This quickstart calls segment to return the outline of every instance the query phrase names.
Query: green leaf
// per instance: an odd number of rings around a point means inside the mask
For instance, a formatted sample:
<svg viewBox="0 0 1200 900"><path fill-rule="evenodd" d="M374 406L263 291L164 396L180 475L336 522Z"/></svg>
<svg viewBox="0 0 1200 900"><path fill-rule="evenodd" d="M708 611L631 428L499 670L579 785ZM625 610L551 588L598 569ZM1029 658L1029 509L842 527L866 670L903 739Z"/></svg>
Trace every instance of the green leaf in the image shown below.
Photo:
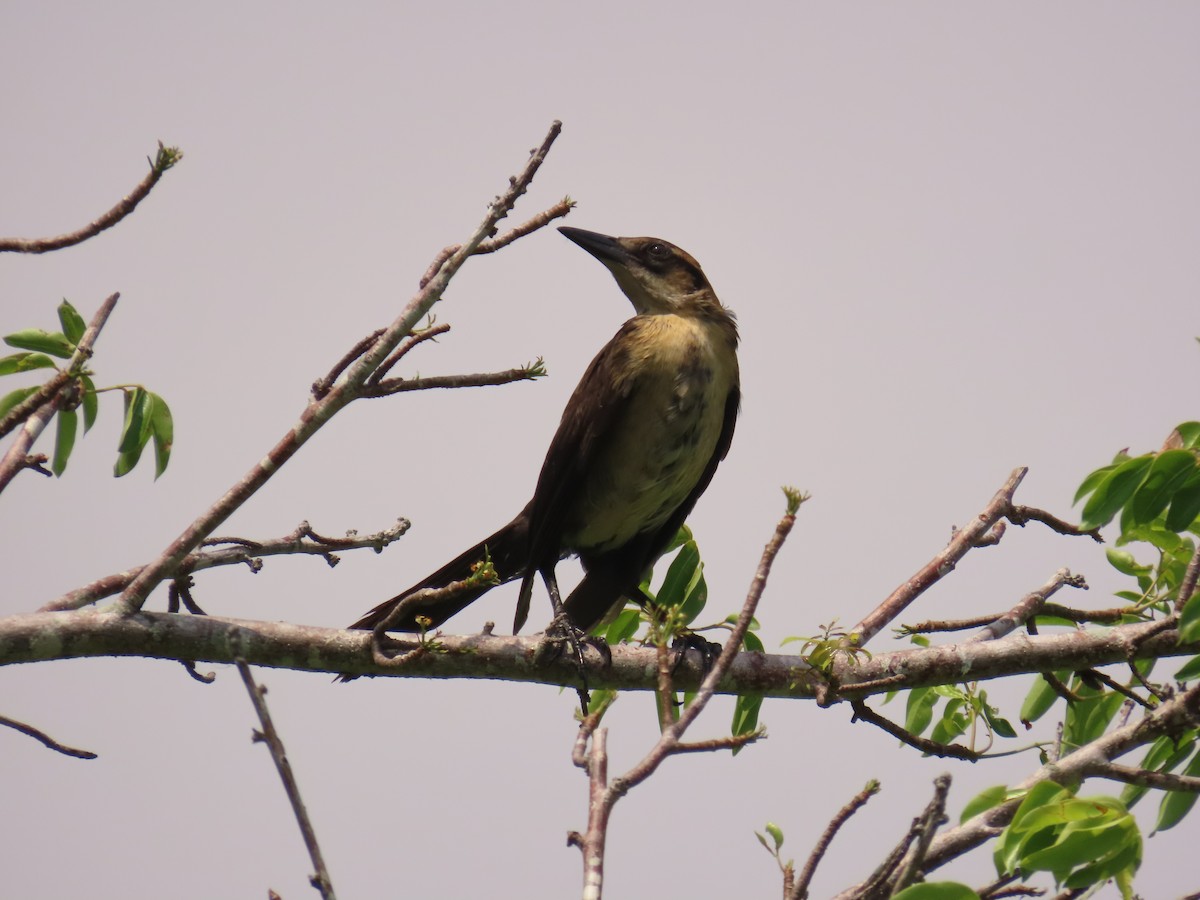
<svg viewBox="0 0 1200 900"><path fill-rule="evenodd" d="M82 385L81 404L83 411L84 434L88 432L95 423L98 412L98 396L92 379L83 374L80 378Z"/></svg>
<svg viewBox="0 0 1200 900"><path fill-rule="evenodd" d="M0 376L44 368L56 368L56 363L49 357L41 353L21 352L0 358Z"/></svg>
<svg viewBox="0 0 1200 900"><path fill-rule="evenodd" d="M1180 434L1183 448L1194 449L1200 447L1200 422L1194 421L1189 421L1179 425L1176 429Z"/></svg>
<svg viewBox="0 0 1200 900"><path fill-rule="evenodd" d="M1063 741L1073 747L1082 747L1101 736L1120 709L1124 701L1123 696L1115 692L1098 692L1076 683L1073 687L1076 693L1083 695L1085 699L1069 704L1064 723Z"/></svg>
<svg viewBox="0 0 1200 900"><path fill-rule="evenodd" d="M774 844L776 849L781 848L784 842L784 835L779 826L772 822L768 822L765 826L765 830L770 836Z"/></svg>
<svg viewBox="0 0 1200 900"><path fill-rule="evenodd" d="M1187 662L1175 675L1176 680L1183 681L1188 681L1200 677L1200 655L1197 655Z"/></svg>
<svg viewBox="0 0 1200 900"><path fill-rule="evenodd" d="M1076 504L1085 496L1093 491L1104 479L1109 474L1118 466L1120 461L1114 461L1113 463L1095 470L1088 475L1080 486L1072 502L1072 506Z"/></svg>
<svg viewBox="0 0 1200 900"><path fill-rule="evenodd" d="M1139 487L1153 463L1155 457L1150 454L1129 459L1107 472L1096 487L1083 509L1081 528L1085 531L1108 524Z"/></svg>
<svg viewBox="0 0 1200 900"><path fill-rule="evenodd" d="M1140 763L1140 769L1159 772L1171 772L1186 758L1195 746L1196 730L1189 730L1177 739L1165 735L1158 738L1152 743ZM1127 808L1132 808L1151 788L1134 784L1127 784L1123 790L1120 798Z"/></svg>
<svg viewBox="0 0 1200 900"><path fill-rule="evenodd" d="M1022 706L1019 717L1023 723L1031 723L1041 718L1054 704L1060 698L1045 678L1038 676L1035 680ZM1069 673L1055 673L1061 681L1064 677L1069 677Z"/></svg>
<svg viewBox="0 0 1200 900"><path fill-rule="evenodd" d="M1001 737L1010 738L1015 738L1017 735L1016 731L1008 720L998 715L997 710L985 703L982 707L982 713L994 733Z"/></svg>
<svg viewBox="0 0 1200 900"><path fill-rule="evenodd" d="M1171 501L1171 505L1165 523L1167 528L1176 532L1181 532L1189 528L1200 513L1200 472L1197 472L1183 485L1176 492Z"/></svg>
<svg viewBox="0 0 1200 900"><path fill-rule="evenodd" d="M1109 563L1120 573L1133 577L1151 574L1153 567L1148 565L1139 564L1130 551L1108 548L1105 552Z"/></svg>
<svg viewBox="0 0 1200 900"><path fill-rule="evenodd" d="M1149 470L1128 505L1132 523L1138 524L1151 522L1168 507L1176 492L1197 472L1196 456L1188 450L1175 449L1162 452L1156 456Z"/></svg>
<svg viewBox="0 0 1200 900"><path fill-rule="evenodd" d="M1186 602L1181 613L1179 623L1179 643L1189 643L1200 639L1200 590L1197 590Z"/></svg>
<svg viewBox="0 0 1200 900"><path fill-rule="evenodd" d="M118 450L118 458L114 468L114 475L119 478L131 471L137 464L150 437L150 425L153 412L153 397L141 387L125 393L125 418Z"/></svg>
<svg viewBox="0 0 1200 900"><path fill-rule="evenodd" d="M765 649L761 639L751 631L747 630L743 640L743 647L744 651L763 653Z"/></svg>
<svg viewBox="0 0 1200 900"><path fill-rule="evenodd" d="M1191 810L1199 796L1196 792L1167 791L1160 805L1157 822L1153 833L1169 830L1179 823ZM1183 771L1183 775L1193 777L1200 777L1200 749L1197 749Z"/></svg>
<svg viewBox="0 0 1200 900"><path fill-rule="evenodd" d="M621 611L607 628L604 635L606 642L611 645L616 645L624 642L635 636L641 621L641 611L637 608L628 608Z"/></svg>
<svg viewBox="0 0 1200 900"><path fill-rule="evenodd" d="M51 469L56 476L61 477L66 467L76 439L78 416L75 410L60 410L57 414L56 440Z"/></svg>
<svg viewBox="0 0 1200 900"><path fill-rule="evenodd" d="M1034 813L1042 810L1051 804L1056 804L1070 797L1070 793L1064 788L1052 782L1040 782L1029 789L1009 824L1001 834L994 849L993 858L997 873L1003 877L1017 869L1023 851L1035 835L1028 829ZM1046 846L1052 838L1052 834L1032 843L1037 847Z"/></svg>
<svg viewBox="0 0 1200 900"><path fill-rule="evenodd" d="M960 816L960 825L979 814L995 807L1009 799L1007 787L1001 784L990 787L979 793L966 804Z"/></svg>
<svg viewBox="0 0 1200 900"><path fill-rule="evenodd" d="M894 900L979 900L979 894L969 887L960 883L950 882L926 882L912 885L892 896Z"/></svg>
<svg viewBox="0 0 1200 900"><path fill-rule="evenodd" d="M672 561L656 598L659 605L668 607L673 606L681 606L696 575L700 562L698 547L693 540L684 543Z"/></svg>
<svg viewBox="0 0 1200 900"><path fill-rule="evenodd" d="M82 317L71 303L64 298L57 309L59 320L65 337L73 344L77 344L86 330L86 325Z"/></svg>
<svg viewBox="0 0 1200 900"><path fill-rule="evenodd" d="M939 743L948 744L966 731L970 721L969 716L963 711L964 701L956 698L948 701L939 720L931 733L930 738Z"/></svg>
<svg viewBox="0 0 1200 900"><path fill-rule="evenodd" d="M38 390L37 386L19 388L7 394L0 398L0 419L7 415L10 411Z"/></svg>
<svg viewBox="0 0 1200 900"><path fill-rule="evenodd" d="M931 688L917 688L909 692L906 708L905 730L914 735L920 735L928 728L932 720L932 710L938 699L938 695Z"/></svg>
<svg viewBox="0 0 1200 900"><path fill-rule="evenodd" d="M53 333L40 329L27 329L9 335L4 338L5 343L15 348L46 353L59 358L70 359L75 350L75 344L62 333Z"/></svg>
<svg viewBox="0 0 1200 900"><path fill-rule="evenodd" d="M165 400L159 395L151 393L149 396L152 402L152 411L150 415L150 431L153 438L155 449L156 468L155 479L161 476L166 470L173 446L174 430L172 414Z"/></svg>
<svg viewBox="0 0 1200 900"><path fill-rule="evenodd" d="M763 699L761 695L739 695L735 702L735 707L731 726L732 734L736 736L752 732L757 728L759 716ZM732 751L732 755L737 755L742 748L736 746Z"/></svg>

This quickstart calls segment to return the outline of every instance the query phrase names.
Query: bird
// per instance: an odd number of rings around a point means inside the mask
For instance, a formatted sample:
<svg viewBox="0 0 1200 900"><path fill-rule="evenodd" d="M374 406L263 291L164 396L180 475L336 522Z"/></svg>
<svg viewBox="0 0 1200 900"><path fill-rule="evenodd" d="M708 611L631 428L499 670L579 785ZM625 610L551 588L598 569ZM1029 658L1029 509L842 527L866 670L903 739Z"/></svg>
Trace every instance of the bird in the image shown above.
<svg viewBox="0 0 1200 900"><path fill-rule="evenodd" d="M639 584L678 532L730 449L740 404L737 322L733 313L723 306L695 258L672 243L653 237L616 237L572 227L557 230L606 266L636 312L594 357L566 405L529 503L507 524L403 592L371 609L350 628L418 632L439 626L497 584L522 579L513 630L519 632L527 618L534 581L540 575L549 593L556 623L586 634L622 608L627 598L641 597ZM564 602L557 584L556 565L570 554L579 557L585 575ZM495 578L479 579L450 591L429 591L468 579L485 560Z"/></svg>

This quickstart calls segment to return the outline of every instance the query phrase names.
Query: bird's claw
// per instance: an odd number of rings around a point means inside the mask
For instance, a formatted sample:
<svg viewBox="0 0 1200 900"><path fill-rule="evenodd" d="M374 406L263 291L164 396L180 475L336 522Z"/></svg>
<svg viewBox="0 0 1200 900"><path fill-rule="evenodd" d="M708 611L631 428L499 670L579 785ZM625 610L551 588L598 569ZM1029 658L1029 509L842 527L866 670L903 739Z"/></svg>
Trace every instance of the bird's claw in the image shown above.
<svg viewBox="0 0 1200 900"><path fill-rule="evenodd" d="M555 618L543 634L543 638L534 653L534 664L540 666L548 665L563 655L565 649L569 646L581 685L577 689L583 714L587 716L590 699L588 688L584 649L590 647L600 655L606 668L612 664L612 653L607 643L603 638L592 636L580 629L564 614Z"/></svg>
<svg viewBox="0 0 1200 900"><path fill-rule="evenodd" d="M722 645L709 641L697 632L689 630L682 630L677 634L672 642L672 649L675 655L674 661L672 665L673 676L683 664L689 650L695 650L700 653L702 676L707 674L715 664L723 649Z"/></svg>

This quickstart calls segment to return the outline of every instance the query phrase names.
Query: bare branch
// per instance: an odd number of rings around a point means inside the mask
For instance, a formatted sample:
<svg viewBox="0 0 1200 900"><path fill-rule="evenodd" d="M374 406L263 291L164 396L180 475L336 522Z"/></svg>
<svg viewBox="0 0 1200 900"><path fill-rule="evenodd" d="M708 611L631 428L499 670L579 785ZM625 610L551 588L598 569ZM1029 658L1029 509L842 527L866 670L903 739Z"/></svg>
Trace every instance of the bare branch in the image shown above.
<svg viewBox="0 0 1200 900"><path fill-rule="evenodd" d="M38 729L25 723L0 715L0 726L6 726L29 736L40 742L48 748L67 756L82 759L94 759L98 756L95 752L70 747L60 743Z"/></svg>
<svg viewBox="0 0 1200 900"><path fill-rule="evenodd" d="M365 380L415 327L442 296L450 280L483 240L493 235L497 226L528 187L561 129L561 123L555 120L540 147L534 150L520 175L510 179L510 187L492 202L487 215L466 243L444 261L436 274L410 302L374 345L351 366L343 379L332 387L325 397L310 402L297 423L279 441L276 445L215 503L195 520L160 553L159 557L145 567L125 589L117 605L118 611L126 616L140 610L150 592L163 580L173 574L188 554L265 484L330 418L360 395Z"/></svg>
<svg viewBox="0 0 1200 900"><path fill-rule="evenodd" d="M1161 772L1109 763L1096 765L1087 770L1088 775L1128 784L1157 789L1195 793L1200 793L1200 777L1180 775L1168 772Z"/></svg>
<svg viewBox="0 0 1200 900"><path fill-rule="evenodd" d="M444 388L453 388L495 386L528 380L534 380L544 374L545 370L541 358L536 363L495 373L443 376L431 376L411 378L391 378L366 387L363 392L363 397L376 398L388 396L403 392Z"/></svg>
<svg viewBox="0 0 1200 900"><path fill-rule="evenodd" d="M1061 519L1046 511L1033 507L1014 505L1007 512L1005 516L1009 521L1018 526L1022 527L1029 521L1038 521L1057 533L1070 536L1084 536L1091 537L1096 543L1105 543L1099 528L1084 530Z"/></svg>
<svg viewBox="0 0 1200 900"><path fill-rule="evenodd" d="M165 147L159 140L157 156L151 163L151 170L138 186L111 209L81 229L51 238L38 239L0 238L0 252L16 252L38 254L65 248L82 242L113 226L131 213L159 181L164 173L182 159L182 152L174 147Z"/></svg>
<svg viewBox="0 0 1200 900"><path fill-rule="evenodd" d="M965 527L956 532L947 547L920 569L850 631L858 637L857 645L862 646L899 615L908 605L955 568L956 564L987 535L991 528L1011 509L1013 495L1028 470L1024 468L1017 468L1010 476L986 507Z"/></svg>
<svg viewBox="0 0 1200 900"><path fill-rule="evenodd" d="M399 347L370 374L366 380L365 384L371 386L378 384L393 367L416 346L427 341L434 340L439 336L448 332L451 326L445 323L431 326L413 333L401 343Z"/></svg>
<svg viewBox="0 0 1200 900"><path fill-rule="evenodd" d="M1175 605L1176 612L1181 612L1184 606L1193 594L1196 588L1198 579L1200 579L1200 546L1198 546L1190 561L1180 586Z"/></svg>
<svg viewBox="0 0 1200 900"><path fill-rule="evenodd" d="M789 900L805 900L808 896L808 888L817 867L837 833L849 818L865 805L872 797L880 791L880 782L872 780L835 815L823 832L791 890L787 896Z"/></svg>
<svg viewBox="0 0 1200 900"><path fill-rule="evenodd" d="M255 682L249 666L240 657L236 663L263 729L261 733L255 731L254 739L267 745L277 769L299 826L315 872L310 878L310 882L320 893L324 900L336 900L334 889L313 826L301 797L296 779L280 737L273 723L265 700L266 688L258 686Z"/></svg>
<svg viewBox="0 0 1200 900"><path fill-rule="evenodd" d="M353 346L331 369L326 375L314 382L311 389L313 397L318 400L326 396L331 388L343 371L375 345L387 329L376 329Z"/></svg>
<svg viewBox="0 0 1200 900"><path fill-rule="evenodd" d="M974 762L985 755L958 744L945 744L915 735L884 717L871 710L860 700L855 700L850 702L855 715L852 721L862 720L871 723L904 743L932 756L963 759Z"/></svg>
<svg viewBox="0 0 1200 900"><path fill-rule="evenodd" d="M252 572L260 571L263 557L300 554L325 556L328 561L333 552L357 549L372 549L378 553L405 534L410 526L409 520L400 518L393 527L377 533L360 536L353 532L344 538L330 538L316 535L307 522L303 522L292 533L279 538L259 541L233 537L207 539L203 543L205 547L188 554L179 566L179 572L191 574L213 567L246 564ZM111 574L70 592L42 606L38 612L51 612L78 609L123 591L144 568L135 567L123 572ZM234 546L217 547L220 543Z"/></svg>
<svg viewBox="0 0 1200 900"><path fill-rule="evenodd" d="M1035 591L1027 595L1010 611L987 625L981 632L969 638L969 642L991 640L1003 637L1022 625L1030 618L1037 615L1047 599L1065 585L1086 590L1088 586L1082 576L1072 575L1065 567L1058 570L1052 578Z"/></svg>

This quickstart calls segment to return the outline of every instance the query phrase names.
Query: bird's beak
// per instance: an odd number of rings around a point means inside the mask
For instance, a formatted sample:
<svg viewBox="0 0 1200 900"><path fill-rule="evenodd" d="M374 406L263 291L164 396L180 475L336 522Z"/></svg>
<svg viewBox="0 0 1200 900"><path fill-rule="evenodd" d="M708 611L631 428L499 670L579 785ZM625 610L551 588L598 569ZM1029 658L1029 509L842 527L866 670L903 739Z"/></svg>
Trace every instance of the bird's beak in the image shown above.
<svg viewBox="0 0 1200 900"><path fill-rule="evenodd" d="M629 262L629 252L617 238L598 233L571 227L561 227L557 229L566 237L607 265L615 264L623 267Z"/></svg>

